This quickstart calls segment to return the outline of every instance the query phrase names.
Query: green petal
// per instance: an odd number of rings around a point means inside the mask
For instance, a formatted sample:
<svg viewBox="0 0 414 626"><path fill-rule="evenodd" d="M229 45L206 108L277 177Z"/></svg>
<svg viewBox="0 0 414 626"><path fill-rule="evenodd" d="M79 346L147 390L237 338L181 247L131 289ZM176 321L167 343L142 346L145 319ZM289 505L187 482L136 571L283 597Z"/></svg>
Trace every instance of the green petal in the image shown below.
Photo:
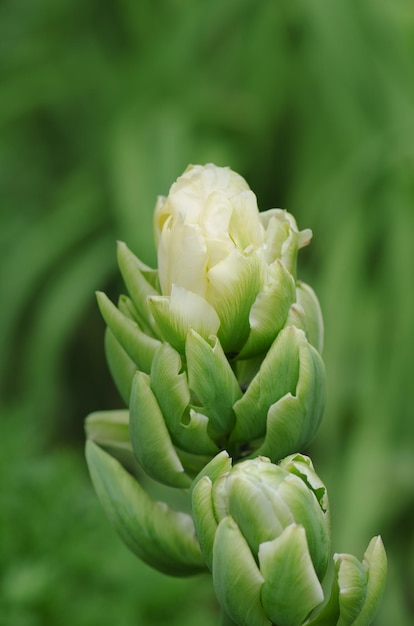
<svg viewBox="0 0 414 626"><path fill-rule="evenodd" d="M154 392L161 409L167 420L174 426L180 423L183 415L190 403L190 392L188 387L186 374L182 370L182 361L180 356L177 351L168 344L163 344L157 352L152 364L151 375L151 387Z"/></svg>
<svg viewBox="0 0 414 626"><path fill-rule="evenodd" d="M132 448L129 433L129 412L126 410L115 410L111 411L102 411L94 412L88 415L85 421L85 429L87 438L103 446L108 446L131 450Z"/></svg>
<svg viewBox="0 0 414 626"><path fill-rule="evenodd" d="M292 523L294 520L286 504L278 497L275 489L267 488L263 481L257 480L243 472L238 472L238 468L246 464L242 462L235 467L226 482L227 490L227 505L228 513L235 520L252 552L256 555L261 543L268 541L281 534L285 524L284 516L288 515L288 523ZM281 480L283 480L283 472L280 470Z"/></svg>
<svg viewBox="0 0 414 626"><path fill-rule="evenodd" d="M219 453L204 466L200 472L195 478L192 485L191 489L193 489L197 483L202 478L206 476L214 483L219 477L228 474L232 467L232 461L227 451L223 450Z"/></svg>
<svg viewBox="0 0 414 626"><path fill-rule="evenodd" d="M151 388L154 393L173 441L180 448L191 453L212 455L218 453L218 448L208 434L208 418L202 414L190 409L190 392L188 387L186 374L182 370L182 363L181 358L177 351L168 344L163 344L156 354L151 371Z"/></svg>
<svg viewBox="0 0 414 626"><path fill-rule="evenodd" d="M120 344L135 363L138 369L147 373L150 372L152 360L155 352L162 343L142 332L136 323L121 313L115 305L109 300L105 294L101 292L97 292L97 299L100 310L105 321Z"/></svg>
<svg viewBox="0 0 414 626"><path fill-rule="evenodd" d="M234 419L233 405L242 395L241 389L217 338L211 338L212 345L194 331L190 331L187 336L186 347L186 353L189 385L201 406L201 410L209 417L208 432L216 439L228 434L233 427Z"/></svg>
<svg viewBox="0 0 414 626"><path fill-rule="evenodd" d="M158 295L159 291L152 284L154 281L150 278L148 281L144 276L143 270L148 269L129 249L124 242L118 242L117 252L118 258L118 264L126 286L131 297L138 312L149 328L153 328L154 326L147 300L148 297Z"/></svg>
<svg viewBox="0 0 414 626"><path fill-rule="evenodd" d="M329 506L327 490L324 484L314 470L313 464L310 458L303 454L295 453L285 458L279 463L280 467L301 478L306 485L312 490L319 503L321 510L329 516Z"/></svg>
<svg viewBox="0 0 414 626"><path fill-rule="evenodd" d="M214 539L218 524L215 518L212 499L212 482L208 476L204 476L198 481L193 490L192 495L192 511L197 535L204 558L209 569L212 570L213 550Z"/></svg>
<svg viewBox="0 0 414 626"><path fill-rule="evenodd" d="M240 359L249 358L267 349L271 344L284 325L291 305L295 298L295 285L294 280L281 261L277 260L269 269L269 281L258 295L250 310L249 318L250 332L247 341L239 355Z"/></svg>
<svg viewBox="0 0 414 626"><path fill-rule="evenodd" d="M245 394L234 406L236 417L236 424L231 439L237 442L242 442L261 437L265 435L267 415L270 407L288 392L295 393L299 374L299 345L302 340L303 334L292 326L281 331L265 357L258 373L251 382Z"/></svg>
<svg viewBox="0 0 414 626"><path fill-rule="evenodd" d="M133 378L137 370L137 366L117 340L108 327L105 332L105 352L110 372L120 394L127 406L129 401Z"/></svg>
<svg viewBox="0 0 414 626"><path fill-rule="evenodd" d="M261 544L259 551L259 560L260 570L264 578L261 596L263 606L270 619L279 626L288 626L299 625L317 605L323 601L323 591L316 574L310 557L304 528L300 525L292 524L286 528L280 536L272 541Z"/></svg>
<svg viewBox="0 0 414 626"><path fill-rule="evenodd" d="M355 619L359 615L365 600L367 589L366 573L364 567L356 557L348 554L337 554L334 558L339 591L338 598L340 616L336 626L350 626L355 623Z"/></svg>
<svg viewBox="0 0 414 626"><path fill-rule="evenodd" d="M317 575L321 581L325 575L330 557L331 536L329 515L321 509L320 505L314 493L302 479L294 474L290 474L281 484L278 490L278 495L288 508L295 522L302 525L306 531L308 549Z"/></svg>
<svg viewBox="0 0 414 626"><path fill-rule="evenodd" d="M262 606L260 596L264 580L257 566L254 558L236 523L230 517L226 517L219 524L214 541L213 554L213 582L218 601L227 614L238 624L249 626L271 626L271 622L267 617Z"/></svg>
<svg viewBox="0 0 414 626"><path fill-rule="evenodd" d="M184 288L173 285L171 296L153 296L148 299L149 306L163 338L182 354L184 353L186 337L191 328L206 339L211 335L216 335L220 325L220 321L214 308L204 299L200 296L188 291Z"/></svg>
<svg viewBox="0 0 414 626"><path fill-rule="evenodd" d="M299 369L296 390L288 393L270 406L267 417L265 438L262 444L255 450L254 454L268 456L274 463L295 450L304 448L312 441L319 427L323 415L325 404L325 371L323 362L318 352L305 339L302 331L295 329L295 332L302 335L299 350Z"/></svg>
<svg viewBox="0 0 414 626"><path fill-rule="evenodd" d="M156 399L150 387L149 377L141 372L137 372L133 382L130 401L130 434L135 455L147 473L153 478L164 484L175 487L184 488L188 487L191 483L175 450Z"/></svg>
<svg viewBox="0 0 414 626"><path fill-rule="evenodd" d="M86 453L89 469L94 486L100 501L114 527L129 548L140 558L151 566L165 573L178 576L194 574L203 570L205 566L195 534L193 523L189 515L170 510L165 503L154 502L138 483L118 462L89 440L86 445Z"/></svg>
<svg viewBox="0 0 414 626"><path fill-rule="evenodd" d="M323 344L324 326L321 308L317 297L314 291L310 286L303 282L298 282L297 286L296 295L297 301L304 311L305 325L305 332L310 343L322 354Z"/></svg>
<svg viewBox="0 0 414 626"><path fill-rule="evenodd" d="M372 622L378 609L385 585L387 568L387 558L381 537L377 536L372 539L364 555L363 565L365 569L367 578L367 592L365 602L360 613L356 619L352 626L366 626Z"/></svg>
<svg viewBox="0 0 414 626"><path fill-rule="evenodd" d="M258 293L261 289L263 278L262 274L263 270L259 257L254 251L247 256L242 255L236 248L222 261L213 266L208 272L209 288L206 296L208 300L214 307L220 319L220 331L211 334L218 334L223 349L226 353L239 351L247 339L249 332L249 313Z"/></svg>

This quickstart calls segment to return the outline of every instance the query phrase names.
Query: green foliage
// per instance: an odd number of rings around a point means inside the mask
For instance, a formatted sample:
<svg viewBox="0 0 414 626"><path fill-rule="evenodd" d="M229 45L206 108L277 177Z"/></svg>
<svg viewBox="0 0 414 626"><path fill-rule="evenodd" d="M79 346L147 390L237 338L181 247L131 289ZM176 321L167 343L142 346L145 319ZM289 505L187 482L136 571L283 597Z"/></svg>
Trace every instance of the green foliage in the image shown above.
<svg viewBox="0 0 414 626"><path fill-rule="evenodd" d="M410 0L331 0L195 2L189 0L82 2L78 0L20 0L1 3L0 22L2 94L0 100L0 382L3 413L1 428L1 622L20 625L54 624L157 623L148 606L162 612L159 623L212 623L210 618L183 612L177 585L134 561L107 528L95 501L80 454L61 448L63 438L81 442L81 421L90 410L119 407L121 403L108 381L102 348L103 326L92 295L97 288L117 292L115 239L123 239L145 262L155 263L151 221L156 195L164 192L189 162L227 164L244 176L258 195L260 209L281 205L296 216L299 227L311 226L316 241L302 254L300 274L316 288L325 320L325 360L328 382L328 407L310 454L330 493L335 549L361 553L372 535L382 533L389 558L389 581L376 626L412 624L414 608L409 594L414 576L414 422L408 393L412 369L414 294L412 286L414 215L414 78L414 10Z"/></svg>

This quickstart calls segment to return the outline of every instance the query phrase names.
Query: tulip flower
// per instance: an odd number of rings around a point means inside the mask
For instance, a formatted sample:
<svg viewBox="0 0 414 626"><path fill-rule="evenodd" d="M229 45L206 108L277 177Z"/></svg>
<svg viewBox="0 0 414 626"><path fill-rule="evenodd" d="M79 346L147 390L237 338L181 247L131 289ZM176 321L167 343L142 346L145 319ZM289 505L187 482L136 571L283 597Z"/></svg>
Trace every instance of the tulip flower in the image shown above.
<svg viewBox="0 0 414 626"><path fill-rule="evenodd" d="M256 197L242 177L229 169L210 164L191 166L175 181L166 197L159 196L153 217L159 269L148 268L121 241L118 245L118 263L127 291L114 305L102 291L97 293L98 306L106 323L105 346L109 369L127 407L120 410L95 412L86 419L87 460L94 487L111 522L130 549L150 565L169 575L187 575L210 570L226 626L370 626L385 583L386 555L380 537L372 539L362 561L349 554L335 554L332 561L327 491L308 457L296 451L306 449L318 430L325 406L325 371L322 359L323 323L318 299L312 288L296 278L297 252L311 240L311 230L300 231L293 216L278 208L259 213ZM145 475L157 483L157 493L168 486L187 494L189 504L181 512L153 499L137 478ZM327 576L329 562L332 577Z"/></svg>
<svg viewBox="0 0 414 626"><path fill-rule="evenodd" d="M309 458L301 455L295 455L276 466L265 457L244 461L233 466L213 482L207 474L199 479L193 490L193 511L197 532L206 561L211 566L216 594L222 607L235 623L255 626L275 623L279 626L298 625L323 601L322 581L325 575L330 555L330 538L329 515L326 489L316 474Z"/></svg>

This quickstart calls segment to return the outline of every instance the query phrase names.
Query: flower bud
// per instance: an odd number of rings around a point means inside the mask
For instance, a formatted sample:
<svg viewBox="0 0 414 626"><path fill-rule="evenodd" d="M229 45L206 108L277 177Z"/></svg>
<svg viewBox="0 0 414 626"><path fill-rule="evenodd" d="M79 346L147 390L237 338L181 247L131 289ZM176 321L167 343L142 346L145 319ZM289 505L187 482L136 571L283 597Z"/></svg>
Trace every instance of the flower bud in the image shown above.
<svg viewBox="0 0 414 626"><path fill-rule="evenodd" d="M328 504L325 488L315 472L309 458L302 455L293 455L277 466L264 457L240 462L230 469L221 461L224 470L221 476L213 480L206 474L197 481L193 489L193 515L201 547L207 563L212 570L216 594L223 609L236 623L250 625L275 623L281 626L299 625L323 599L321 583L325 575L330 554L330 534Z"/></svg>

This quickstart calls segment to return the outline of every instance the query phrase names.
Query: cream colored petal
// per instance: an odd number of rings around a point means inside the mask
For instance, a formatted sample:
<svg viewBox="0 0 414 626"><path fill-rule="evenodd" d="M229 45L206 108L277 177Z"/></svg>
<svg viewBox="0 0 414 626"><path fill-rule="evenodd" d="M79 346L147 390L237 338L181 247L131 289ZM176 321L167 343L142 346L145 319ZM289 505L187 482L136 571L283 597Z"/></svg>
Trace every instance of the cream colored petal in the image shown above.
<svg viewBox="0 0 414 626"><path fill-rule="evenodd" d="M158 251L159 278L163 295L170 295L173 283L201 296L205 295L207 283L207 247L199 226L185 224L182 217L178 216L174 221L171 217L166 223L160 237Z"/></svg>
<svg viewBox="0 0 414 626"><path fill-rule="evenodd" d="M229 227L229 232L230 236L239 250L244 251L250 247L259 248L263 246L265 232L260 219L258 209L256 195L250 190L244 190L231 199L233 210Z"/></svg>

